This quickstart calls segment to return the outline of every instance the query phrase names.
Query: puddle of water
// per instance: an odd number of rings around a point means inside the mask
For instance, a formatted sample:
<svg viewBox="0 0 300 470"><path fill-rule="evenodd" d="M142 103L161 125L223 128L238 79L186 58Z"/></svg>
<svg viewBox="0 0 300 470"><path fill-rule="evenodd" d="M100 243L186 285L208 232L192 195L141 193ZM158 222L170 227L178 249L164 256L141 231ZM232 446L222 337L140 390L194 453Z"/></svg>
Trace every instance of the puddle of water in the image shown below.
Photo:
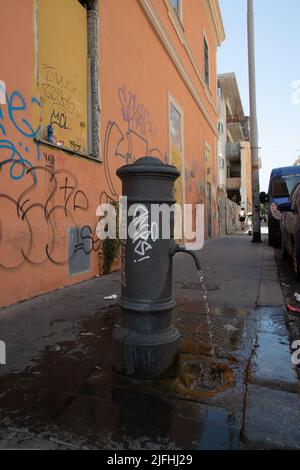
<svg viewBox="0 0 300 470"><path fill-rule="evenodd" d="M98 448L115 448L119 445L146 448L147 442L141 440L140 436L144 436L161 450L174 446L185 448L195 441L193 445L205 447L219 445L218 436L219 423L207 423L207 412L200 403L233 386L233 373L227 365L207 357L191 355L182 357L182 368L177 379L171 379L145 384L140 381L134 381L115 375L111 367L111 334L116 323L120 308L116 306L100 310L84 319L80 325L74 341L60 342L56 351L48 345L37 360L37 364L21 374L7 376L0 386L0 421L2 410L7 419L21 427L28 426L32 432L38 433L43 431L52 432L56 425L62 433L61 440L66 441L66 432L86 443ZM186 400L193 401L196 408L191 419L185 416L188 412ZM102 436L108 436L111 431L115 444L107 441L103 442ZM225 434L225 445L230 447L227 427L222 425ZM177 416L176 403L180 403L183 416ZM205 328L206 316L202 307L203 324ZM198 304L195 315L200 316ZM94 333L86 336L80 333ZM99 333L102 338L97 340ZM208 431L203 431L205 425Z"/></svg>
<svg viewBox="0 0 300 470"><path fill-rule="evenodd" d="M245 318L249 315L249 311L247 309L243 308L238 309L229 307L227 306L223 307L210 305L210 311L211 315L216 316L224 317L225 316L230 317L241 318Z"/></svg>

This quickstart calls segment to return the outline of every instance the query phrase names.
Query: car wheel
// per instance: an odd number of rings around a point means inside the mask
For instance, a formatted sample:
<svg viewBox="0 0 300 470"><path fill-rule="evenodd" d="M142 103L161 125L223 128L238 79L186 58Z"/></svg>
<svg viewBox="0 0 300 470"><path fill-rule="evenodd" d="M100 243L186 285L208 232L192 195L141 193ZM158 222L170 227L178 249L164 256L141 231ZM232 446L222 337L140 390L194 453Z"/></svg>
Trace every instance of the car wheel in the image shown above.
<svg viewBox="0 0 300 470"><path fill-rule="evenodd" d="M296 246L294 242L292 242L292 255L293 269L295 280L299 281L300 279L300 270L299 261L297 258L297 253Z"/></svg>

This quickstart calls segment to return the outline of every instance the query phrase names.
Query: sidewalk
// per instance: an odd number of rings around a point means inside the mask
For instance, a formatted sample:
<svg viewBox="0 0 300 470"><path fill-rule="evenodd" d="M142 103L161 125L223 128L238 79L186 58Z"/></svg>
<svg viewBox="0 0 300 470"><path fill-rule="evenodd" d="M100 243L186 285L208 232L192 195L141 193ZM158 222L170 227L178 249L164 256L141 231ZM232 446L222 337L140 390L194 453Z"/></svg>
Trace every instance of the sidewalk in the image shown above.
<svg viewBox="0 0 300 470"><path fill-rule="evenodd" d="M103 300L105 296L119 292L120 282L118 273L95 279L0 310L0 338L7 343L7 365L0 367L0 448L33 448L56 449L96 448L105 449L189 449L300 448L300 401L298 376L292 365L288 331L285 324L285 307L273 252L266 244L253 245L247 235L236 235L208 241L200 255L208 291L213 341L216 348L216 358L209 355L210 345L207 317L197 274L191 257L183 254L175 255L174 285L177 302L172 318L182 334L181 349L181 373L177 379L152 383L128 380L115 374L111 367L111 334L118 321L119 310L116 302ZM213 378L209 371L217 368L225 373Z"/></svg>

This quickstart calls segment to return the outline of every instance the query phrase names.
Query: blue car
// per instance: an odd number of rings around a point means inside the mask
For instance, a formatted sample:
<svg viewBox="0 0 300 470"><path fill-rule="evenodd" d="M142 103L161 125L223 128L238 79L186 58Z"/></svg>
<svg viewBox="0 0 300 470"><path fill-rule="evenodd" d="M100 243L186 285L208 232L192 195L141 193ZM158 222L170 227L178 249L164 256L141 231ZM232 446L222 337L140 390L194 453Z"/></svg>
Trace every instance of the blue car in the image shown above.
<svg viewBox="0 0 300 470"><path fill-rule="evenodd" d="M284 210L289 208L290 196L293 189L300 181L300 166L293 166L289 167L285 167L274 169L272 170L270 178L268 194L261 192L260 199L262 203L268 203L268 229L269 245L276 248L280 248L282 243L281 236L281 229L280 224L281 216L280 211Z"/></svg>

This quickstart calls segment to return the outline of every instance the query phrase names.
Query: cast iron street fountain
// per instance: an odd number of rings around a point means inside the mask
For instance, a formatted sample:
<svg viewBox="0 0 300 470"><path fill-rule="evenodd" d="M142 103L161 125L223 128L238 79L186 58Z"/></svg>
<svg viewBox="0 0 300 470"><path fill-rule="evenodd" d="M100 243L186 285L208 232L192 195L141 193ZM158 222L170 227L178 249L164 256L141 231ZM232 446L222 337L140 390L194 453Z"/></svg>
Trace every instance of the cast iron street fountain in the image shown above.
<svg viewBox="0 0 300 470"><path fill-rule="evenodd" d="M183 247L177 245L174 239L174 213L170 211L170 238L164 239L163 235L163 224L151 219L151 205L155 204L159 205L164 204L170 207L175 204L174 191L174 182L181 175L176 167L164 164L161 160L153 157L142 157L133 164L124 166L117 170L117 174L122 181L122 194L127 197L127 226L132 228L132 233L124 242L122 266L121 322L114 332L113 337L113 364L116 371L133 378L150 379L173 376L177 374L179 363L179 345L180 333L171 322L171 313L176 303L174 298L172 285L173 257L177 252L184 252L190 254L194 258L197 270L200 271L200 264L194 252L188 251Z"/></svg>

